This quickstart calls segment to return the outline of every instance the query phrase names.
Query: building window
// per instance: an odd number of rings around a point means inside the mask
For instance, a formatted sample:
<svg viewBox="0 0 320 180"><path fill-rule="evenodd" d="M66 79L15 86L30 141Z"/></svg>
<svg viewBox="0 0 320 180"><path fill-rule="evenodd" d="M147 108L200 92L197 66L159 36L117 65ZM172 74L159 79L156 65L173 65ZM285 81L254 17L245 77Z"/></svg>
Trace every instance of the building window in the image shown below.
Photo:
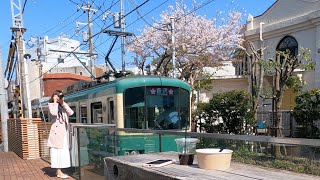
<svg viewBox="0 0 320 180"><path fill-rule="evenodd" d="M286 37L282 38L278 45L276 49L278 51L284 51L289 50L290 52L290 56L292 57L296 57L298 54L298 43L294 37L290 36L284 36Z"/></svg>
<svg viewBox="0 0 320 180"><path fill-rule="evenodd" d="M64 63L64 59L62 58L58 58L58 63Z"/></svg>

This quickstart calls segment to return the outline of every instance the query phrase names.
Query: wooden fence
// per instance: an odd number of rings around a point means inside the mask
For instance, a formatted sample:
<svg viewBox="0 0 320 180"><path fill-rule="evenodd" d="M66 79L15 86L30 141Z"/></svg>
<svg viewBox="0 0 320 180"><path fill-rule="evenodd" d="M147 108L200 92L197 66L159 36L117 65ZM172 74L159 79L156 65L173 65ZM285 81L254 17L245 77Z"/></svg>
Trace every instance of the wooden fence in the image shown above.
<svg viewBox="0 0 320 180"><path fill-rule="evenodd" d="M39 124L39 135L40 157L44 160L48 162L50 162L50 151L48 145L47 147L48 138L50 130L52 123L50 122L43 122Z"/></svg>
<svg viewBox="0 0 320 180"><path fill-rule="evenodd" d="M44 144L43 139L40 137L43 137L43 134L46 134L46 126L43 121L39 118L23 118L21 119L8 119L8 145L9 151L13 151L14 152L20 157L23 159L35 159L40 158L41 153L43 148L41 150L41 145Z"/></svg>

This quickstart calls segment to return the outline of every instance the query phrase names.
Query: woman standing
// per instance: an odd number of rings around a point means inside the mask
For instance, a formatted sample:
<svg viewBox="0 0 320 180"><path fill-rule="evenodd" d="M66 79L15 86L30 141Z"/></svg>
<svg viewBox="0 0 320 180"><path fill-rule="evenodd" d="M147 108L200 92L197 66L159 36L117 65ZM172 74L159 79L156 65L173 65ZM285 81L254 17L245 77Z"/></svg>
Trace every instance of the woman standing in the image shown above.
<svg viewBox="0 0 320 180"><path fill-rule="evenodd" d="M62 178L65 179L70 177L61 171L61 168L67 168L71 166L70 162L69 141L69 117L74 113L72 109L64 102L63 98L63 94L61 90L56 90L52 95L49 101L49 110L51 118L52 125L50 131L48 141L48 145L50 148L51 164L51 168L57 168L56 174L58 178Z"/></svg>

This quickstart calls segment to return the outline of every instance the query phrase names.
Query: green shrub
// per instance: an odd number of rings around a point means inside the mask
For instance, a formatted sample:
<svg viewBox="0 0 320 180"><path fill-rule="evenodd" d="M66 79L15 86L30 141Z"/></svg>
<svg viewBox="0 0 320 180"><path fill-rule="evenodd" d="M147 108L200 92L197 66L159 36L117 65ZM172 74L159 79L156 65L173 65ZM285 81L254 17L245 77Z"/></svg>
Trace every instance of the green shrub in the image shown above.
<svg viewBox="0 0 320 180"><path fill-rule="evenodd" d="M300 138L320 138L320 133L319 128L314 125L314 123L320 119L320 90L318 89L312 89L314 90L310 90L302 92L301 94L297 96L295 100L296 104L296 106L293 111L293 116L295 119L298 125L302 127L298 127L295 135Z"/></svg>
<svg viewBox="0 0 320 180"><path fill-rule="evenodd" d="M246 92L242 90L235 90L231 91L222 93L214 94L212 98L208 103L202 103L197 105L197 109L193 117L198 120L205 131L209 133L221 133L240 134L244 134L253 126L254 122L253 113L250 111L251 107L251 96Z"/></svg>

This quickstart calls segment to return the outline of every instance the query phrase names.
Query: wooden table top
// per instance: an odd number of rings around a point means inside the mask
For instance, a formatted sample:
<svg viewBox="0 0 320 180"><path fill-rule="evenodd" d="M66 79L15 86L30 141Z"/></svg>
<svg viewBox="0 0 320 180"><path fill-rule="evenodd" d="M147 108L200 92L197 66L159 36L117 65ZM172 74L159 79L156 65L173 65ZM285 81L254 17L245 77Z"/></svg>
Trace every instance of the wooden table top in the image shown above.
<svg viewBox="0 0 320 180"><path fill-rule="evenodd" d="M216 170L206 170L198 168L196 156L193 165L188 166L184 165L179 165L178 156L177 152L164 152L166 153L145 154L125 156L111 157L107 157L104 159L106 164L108 173L112 173L112 166L117 165L119 169L119 176L111 178L108 176L111 179L125 179L129 177L136 179L148 179L156 177L158 179L199 179L206 180L204 179L234 180L255 179L262 180L266 179L277 180L314 180L318 179L320 180L320 176L314 176L310 175L291 172L282 170L274 169L251 165L232 162L230 169L224 171ZM155 168L147 168L142 166L141 164L160 159L174 159L177 163L161 167Z"/></svg>

